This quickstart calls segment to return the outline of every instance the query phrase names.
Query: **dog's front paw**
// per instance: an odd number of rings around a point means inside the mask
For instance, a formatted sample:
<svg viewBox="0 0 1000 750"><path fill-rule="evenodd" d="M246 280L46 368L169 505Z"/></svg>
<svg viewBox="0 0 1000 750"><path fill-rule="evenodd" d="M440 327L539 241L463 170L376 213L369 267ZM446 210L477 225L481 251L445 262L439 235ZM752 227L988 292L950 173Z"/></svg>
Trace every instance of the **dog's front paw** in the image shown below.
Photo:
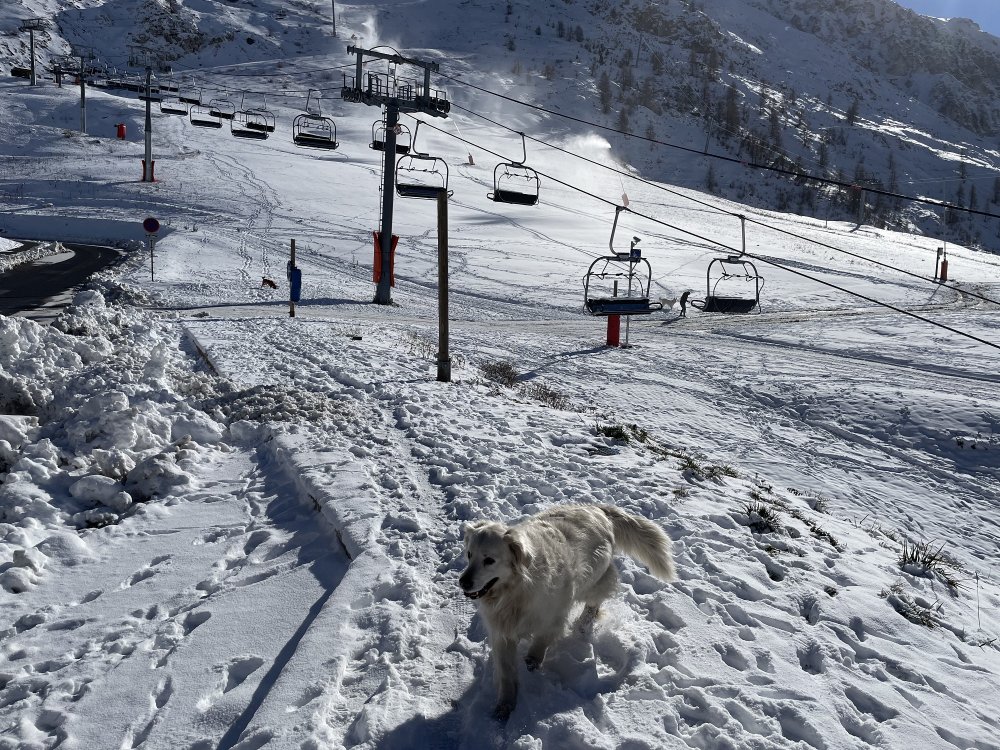
<svg viewBox="0 0 1000 750"><path fill-rule="evenodd" d="M493 718L499 721L507 721L515 706L514 702L503 701L499 701L495 707L493 713Z"/></svg>

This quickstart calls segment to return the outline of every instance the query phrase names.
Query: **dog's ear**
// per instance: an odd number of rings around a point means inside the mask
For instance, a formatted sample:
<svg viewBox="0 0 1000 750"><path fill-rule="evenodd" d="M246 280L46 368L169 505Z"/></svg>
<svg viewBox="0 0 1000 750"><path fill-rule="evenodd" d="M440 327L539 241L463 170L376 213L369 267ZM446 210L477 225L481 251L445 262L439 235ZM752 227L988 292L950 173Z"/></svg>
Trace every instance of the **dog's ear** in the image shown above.
<svg viewBox="0 0 1000 750"><path fill-rule="evenodd" d="M465 543L468 543L472 535L489 523L486 521L475 521L469 523L464 526L463 533Z"/></svg>
<svg viewBox="0 0 1000 750"><path fill-rule="evenodd" d="M524 571L527 567L531 559L531 555L530 551L523 542L516 537L511 531L507 531L504 535L504 540L507 544L511 552L513 560L513 567L518 571Z"/></svg>

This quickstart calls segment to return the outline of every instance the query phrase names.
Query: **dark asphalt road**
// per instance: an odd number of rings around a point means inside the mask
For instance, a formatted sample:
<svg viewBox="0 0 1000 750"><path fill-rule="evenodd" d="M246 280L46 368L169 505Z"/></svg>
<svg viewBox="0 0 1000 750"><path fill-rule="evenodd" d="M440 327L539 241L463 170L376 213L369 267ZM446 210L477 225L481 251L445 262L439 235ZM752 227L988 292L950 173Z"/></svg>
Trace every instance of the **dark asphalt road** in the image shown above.
<svg viewBox="0 0 1000 750"><path fill-rule="evenodd" d="M7 273L0 274L0 313L7 315L17 315L30 318L39 322L50 322L72 299L73 293L82 286L93 273L109 266L123 258L123 252L115 248L71 243L63 244L73 255L57 261L58 256L52 256L18 266Z"/></svg>

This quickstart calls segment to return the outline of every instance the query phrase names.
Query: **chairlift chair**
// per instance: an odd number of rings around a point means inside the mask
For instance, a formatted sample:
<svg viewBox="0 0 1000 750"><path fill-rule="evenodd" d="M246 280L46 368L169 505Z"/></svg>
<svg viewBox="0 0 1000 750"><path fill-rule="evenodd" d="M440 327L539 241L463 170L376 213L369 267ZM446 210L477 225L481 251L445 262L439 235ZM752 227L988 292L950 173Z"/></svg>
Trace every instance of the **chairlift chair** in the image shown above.
<svg viewBox="0 0 1000 750"><path fill-rule="evenodd" d="M602 317L613 315L647 315L662 309L664 303L650 300L649 294L652 277L651 266L637 246L639 239L634 237L629 252L617 252L614 248L614 237L619 215L626 208L619 206L616 210L616 214L609 243L611 253L594 259L584 277L584 308L590 315ZM624 297L617 294L623 285L625 293Z"/></svg>
<svg viewBox="0 0 1000 750"><path fill-rule="evenodd" d="M271 133L264 128L264 121L260 119L252 111L238 111L230 122L230 129L233 136L246 139L263 140L267 139Z"/></svg>
<svg viewBox="0 0 1000 750"><path fill-rule="evenodd" d="M142 101L146 101L148 100L155 103L161 103L163 100L163 96L158 86L150 86L148 96L147 96L145 87L138 93L138 99Z"/></svg>
<svg viewBox="0 0 1000 750"><path fill-rule="evenodd" d="M215 117L221 119L230 120L234 119L236 111L235 104L227 98L219 98L210 100L209 107L210 114Z"/></svg>
<svg viewBox="0 0 1000 750"><path fill-rule="evenodd" d="M494 174L494 190L487 195L493 201L511 204L526 205L535 205L538 201L540 182L537 172L532 168L525 166L526 156L525 134L521 131L522 145L522 160L518 161L502 162L495 167Z"/></svg>
<svg viewBox="0 0 1000 750"><path fill-rule="evenodd" d="M267 138L275 129L275 116L266 109L266 98L263 105L260 109L245 108L245 92L241 99L240 108L236 112L231 123L231 132L234 136L262 140Z"/></svg>
<svg viewBox="0 0 1000 750"><path fill-rule="evenodd" d="M304 113L297 116L293 121L293 133L292 140L297 146L332 150L338 147L336 124L332 119L318 115Z"/></svg>
<svg viewBox="0 0 1000 750"><path fill-rule="evenodd" d="M395 151L396 155L404 155L410 153L412 144L412 135L409 129L403 124L397 124ZM380 120L373 123L372 128L372 141L370 145L371 148L378 151L384 151L386 147L386 125L384 120Z"/></svg>
<svg viewBox="0 0 1000 750"><path fill-rule="evenodd" d="M715 258L710 262L706 276L706 296L704 300L692 300L691 305L703 311L736 314L747 314L760 305L760 293L763 281L754 264L740 255L735 255L722 258ZM735 284L740 281L749 284L753 284L752 291L747 290L745 286L739 289Z"/></svg>
<svg viewBox="0 0 1000 750"><path fill-rule="evenodd" d="M303 147L333 150L339 146L337 139L337 130L335 122L330 118L322 115L319 91L310 89L307 96L306 110L293 119L292 137L293 143Z"/></svg>
<svg viewBox="0 0 1000 750"><path fill-rule="evenodd" d="M178 86L178 100L183 103L191 105L201 105L202 101L202 94L201 89L188 85L186 86Z"/></svg>
<svg viewBox="0 0 1000 750"><path fill-rule="evenodd" d="M211 112L211 106L196 104L190 106L189 115L189 120L191 124L198 127L215 128L222 128L222 120Z"/></svg>
<svg viewBox="0 0 1000 750"><path fill-rule="evenodd" d="M189 108L175 96L163 97L160 102L160 112L164 114L173 115L189 115Z"/></svg>
<svg viewBox="0 0 1000 750"><path fill-rule="evenodd" d="M745 258L746 246L746 216L739 215L742 233L742 249L738 254L714 258L709 264L706 274L706 295L704 300L691 300L692 306L705 312L715 312L737 314L749 313L760 304L760 296L763 280L752 261ZM748 284L753 284L752 293L747 288ZM743 281L743 286L738 285Z"/></svg>
<svg viewBox="0 0 1000 750"><path fill-rule="evenodd" d="M413 136L411 153L399 157L396 165L395 176L396 193L401 197L410 198L436 199L442 191L448 191L449 173L447 163L441 158L417 151L415 145L421 122L419 120Z"/></svg>
<svg viewBox="0 0 1000 750"><path fill-rule="evenodd" d="M400 197L413 198L436 199L442 190L447 191L449 175L446 162L441 158L419 153L411 153L400 157L397 163L395 176L396 192Z"/></svg>
<svg viewBox="0 0 1000 750"><path fill-rule="evenodd" d="M275 115L271 112L265 109L252 109L245 112L250 116L247 125L248 128L261 131L269 134L275 132Z"/></svg>
<svg viewBox="0 0 1000 750"><path fill-rule="evenodd" d="M248 126L250 129L263 131L269 134L275 131L276 118L273 112L267 109L265 97L260 108L253 108L246 110L247 114L251 116L248 122Z"/></svg>

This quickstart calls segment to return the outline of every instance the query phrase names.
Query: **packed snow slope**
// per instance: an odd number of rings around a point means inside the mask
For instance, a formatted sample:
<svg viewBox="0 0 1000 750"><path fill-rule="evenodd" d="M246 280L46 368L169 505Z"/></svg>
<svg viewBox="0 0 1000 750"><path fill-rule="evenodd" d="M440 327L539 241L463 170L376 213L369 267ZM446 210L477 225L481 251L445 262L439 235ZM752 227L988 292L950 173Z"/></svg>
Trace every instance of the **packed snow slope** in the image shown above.
<svg viewBox="0 0 1000 750"><path fill-rule="evenodd" d="M76 91L0 81L1 236L114 242L131 250L129 262L96 278L53 326L0 317L0 748L280 749L361 748L755 748L998 748L1000 453L1000 259L986 252L949 244L950 282L932 281L939 239L761 210L681 187L635 179L600 135L506 103L493 103L502 120L565 149L535 147L530 162L543 176L538 206L491 202L496 154L520 158L519 137L458 109L419 128L418 146L448 163L451 383L437 382L437 223L433 201L396 200L393 232L399 235L392 306L372 305L372 230L378 226L383 155L369 147L378 110L323 96L322 112L337 121L338 150L293 147L290 134L312 79L296 67L267 84L291 97L268 99L278 127L268 140L249 141L155 113L156 183L140 183L142 103L121 92L88 91L89 135L76 134ZM510 522L563 502L612 504L655 520L672 539L679 580L663 585L630 559L619 559L622 586L589 633L567 632L537 672L522 671L520 702L508 722L495 722L489 645L473 604L459 595L463 523L480 517ZM621 252L638 236L664 310L630 321L627 348L605 347L605 320L584 315L582 278L592 260L606 252L623 191L629 196L611 244ZM759 313L731 317L670 306L682 292L751 295L752 278L706 279L710 262L744 243L764 282ZM389 40L412 56L435 59L434 40L379 39L372 7L346 6L335 38L307 58L315 73L353 62L341 49L352 35L371 46ZM292 238L303 277L302 300L290 318L285 267ZM483 109L488 96L449 88L453 104ZM151 257L140 224L149 215L164 225ZM113 139L117 122L128 123L128 140Z"/></svg>

